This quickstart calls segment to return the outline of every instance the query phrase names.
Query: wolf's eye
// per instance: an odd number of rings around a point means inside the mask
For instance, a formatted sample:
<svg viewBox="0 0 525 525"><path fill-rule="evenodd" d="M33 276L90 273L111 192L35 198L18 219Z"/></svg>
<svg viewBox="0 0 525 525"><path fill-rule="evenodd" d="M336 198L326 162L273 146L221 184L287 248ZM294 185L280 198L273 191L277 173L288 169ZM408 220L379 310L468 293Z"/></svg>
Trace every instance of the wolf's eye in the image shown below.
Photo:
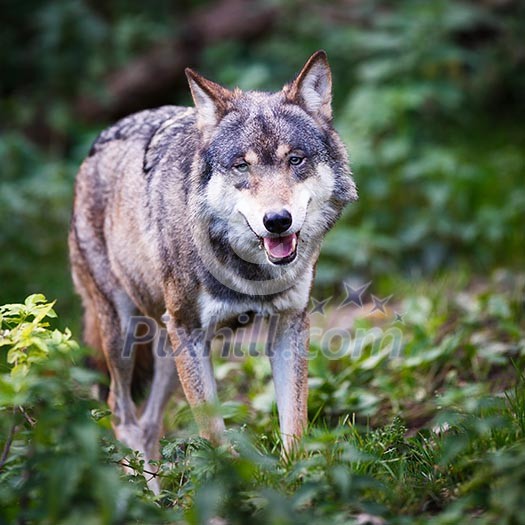
<svg viewBox="0 0 525 525"><path fill-rule="evenodd" d="M289 164L293 166L296 166L301 165L305 158L297 155L293 155L289 157Z"/></svg>
<svg viewBox="0 0 525 525"><path fill-rule="evenodd" d="M243 173L247 172L249 167L248 163L246 162L239 162L233 166L238 172Z"/></svg>

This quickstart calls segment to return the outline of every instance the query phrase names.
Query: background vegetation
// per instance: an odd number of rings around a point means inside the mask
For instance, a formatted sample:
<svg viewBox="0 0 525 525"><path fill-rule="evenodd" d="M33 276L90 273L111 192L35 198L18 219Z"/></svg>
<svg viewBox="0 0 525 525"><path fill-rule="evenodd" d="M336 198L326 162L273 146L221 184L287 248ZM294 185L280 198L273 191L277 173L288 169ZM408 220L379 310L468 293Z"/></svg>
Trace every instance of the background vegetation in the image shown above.
<svg viewBox="0 0 525 525"><path fill-rule="evenodd" d="M524 291L525 147L525 83L524 4L517 0L450 1L338 1L319 3L303 0L195 2L66 0L13 2L2 2L0 62L0 304L22 302L35 291L57 300L59 333L44 325L52 311L38 295L0 312L0 448L0 523L86 523L173 522L206 523L218 515L233 523L365 523L380 519L393 523L524 523L519 501L525 489ZM325 317L312 313L313 321L351 328L398 328L402 336L402 355L395 359L369 341L360 359L311 360L311 428L297 457L288 463L278 461L278 444L267 364L250 356L239 362L216 362L222 390L226 414L240 453L239 459L197 440L184 402L176 399L168 414L169 429L160 466L165 490L157 500L145 491L142 477L125 477L117 465L127 454L112 440L106 409L87 395L94 375L82 366L84 351L71 341L80 339L80 310L70 282L65 242L75 173L96 134L114 119L147 106L191 103L182 70L187 64L225 85L253 89L279 89L318 47L327 50L333 71L335 124L348 146L360 196L325 243L314 296L332 298ZM363 309L336 307L344 296L344 283L370 282ZM387 312L370 315L370 293L383 297L393 294ZM140 458L127 458L140 471Z"/></svg>

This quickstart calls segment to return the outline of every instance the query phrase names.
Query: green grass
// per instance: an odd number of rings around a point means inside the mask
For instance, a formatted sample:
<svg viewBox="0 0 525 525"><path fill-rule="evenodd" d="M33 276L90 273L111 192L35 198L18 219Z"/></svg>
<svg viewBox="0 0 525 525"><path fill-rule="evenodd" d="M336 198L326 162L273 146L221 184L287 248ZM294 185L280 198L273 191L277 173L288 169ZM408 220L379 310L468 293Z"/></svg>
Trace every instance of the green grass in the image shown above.
<svg viewBox="0 0 525 525"><path fill-rule="evenodd" d="M314 340L310 365L310 425L293 457L281 458L276 414L267 360L251 356L236 360L216 359L216 370L228 429L226 445L216 448L198 437L184 399L175 397L166 414L167 435L163 441L159 472L163 492L156 498L146 489L141 458L125 450L112 437L106 407L92 400L87 392L95 377L81 367L81 350L66 351L59 336L48 338L45 326L39 333L43 342L34 347L24 339L12 356L24 348L33 363L26 375L9 372L16 363L4 363L0 391L2 444L8 453L0 471L0 518L8 524L22 519L29 523L74 523L82 515L84 523L176 523L204 524L214 517L228 523L294 524L319 523L461 524L466 523L511 524L524 522L520 504L525 485L525 409L523 277L501 271L483 282L460 273L448 275L437 282L383 282L379 290L385 294L397 289L385 313L371 313L367 300L362 308L338 310L335 298L326 316L311 314L315 325L347 324L352 337L368 328L383 336L394 328L401 336L401 349L392 358L389 338L369 339L361 353L328 360ZM23 308L41 311L32 301L22 308L18 321L33 319ZM125 462L135 468L136 475L128 476L117 466ZM14 326L4 310L3 329ZM402 320L395 320L393 312L402 313Z"/></svg>
<svg viewBox="0 0 525 525"><path fill-rule="evenodd" d="M507 493L508 498L525 488L519 469L525 453L523 417L525 413L525 385L521 367L523 363L523 280L500 271L491 282L465 282L465 276L444 277L441 282L413 286L410 295L398 297L394 307L404 312L403 323L393 323L387 312L383 320L360 318L353 327L398 328L403 337L402 353L393 359L380 347L368 346L360 357L329 360L320 355L311 361L310 427L297 455L288 462L277 461L278 443L274 409L263 402L267 397L269 370L252 357L240 362L218 362L217 370L226 369L224 393L245 392L243 399L227 407L232 421L243 422L250 428L239 433L241 457L232 459L226 450L218 457L216 451L198 450L196 467L191 446L186 450L184 467L192 473L183 485L167 485L167 501L181 501L177 490L187 491L187 482L195 486L196 496L218 483L220 496L216 501L215 513L235 522L241 509L262 523L344 522L361 513L373 513L393 523L463 523L471 518L484 523L514 523L519 516L518 500L504 509L499 498ZM259 407L246 413L246 402ZM206 477L211 469L216 473L210 480ZM174 450L170 440L166 452ZM190 498L190 508L197 512Z"/></svg>

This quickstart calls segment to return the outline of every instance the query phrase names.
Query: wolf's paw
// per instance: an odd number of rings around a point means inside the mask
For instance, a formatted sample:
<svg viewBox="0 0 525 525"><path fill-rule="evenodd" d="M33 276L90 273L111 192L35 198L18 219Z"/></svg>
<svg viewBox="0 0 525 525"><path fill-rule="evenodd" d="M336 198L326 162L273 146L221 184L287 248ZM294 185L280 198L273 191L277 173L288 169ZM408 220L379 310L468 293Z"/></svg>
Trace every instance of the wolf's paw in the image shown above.
<svg viewBox="0 0 525 525"><path fill-rule="evenodd" d="M132 450L136 450L144 454L146 452L144 444L144 438L142 428L137 424L129 424L127 425L121 425L115 426L115 434L118 439L126 446L132 449Z"/></svg>
<svg viewBox="0 0 525 525"><path fill-rule="evenodd" d="M160 488L158 481L155 476L156 467L151 465L151 461L154 457L152 454L153 447L149 444L149 440L140 426L136 425L120 425L115 428L115 433L118 439L127 447L142 454L145 461L144 470L144 475L147 481L148 486L155 494L159 494ZM125 472L129 474L136 475L136 470L130 466L124 465Z"/></svg>
<svg viewBox="0 0 525 525"><path fill-rule="evenodd" d="M157 423L146 420L140 419L140 425L142 430L143 440L144 445L147 456L151 459L157 459L159 456L159 442L162 430Z"/></svg>

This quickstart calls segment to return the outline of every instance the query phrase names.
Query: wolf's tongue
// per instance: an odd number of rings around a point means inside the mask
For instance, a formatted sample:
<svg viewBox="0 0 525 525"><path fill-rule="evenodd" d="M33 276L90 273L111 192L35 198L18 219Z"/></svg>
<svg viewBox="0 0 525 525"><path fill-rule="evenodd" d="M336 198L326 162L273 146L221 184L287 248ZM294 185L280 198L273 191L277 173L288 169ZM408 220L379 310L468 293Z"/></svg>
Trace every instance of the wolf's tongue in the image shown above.
<svg viewBox="0 0 525 525"><path fill-rule="evenodd" d="M266 250L270 256L276 259L280 259L285 258L289 256L295 251L297 240L297 234L294 233L290 235L282 237L277 237L273 238L267 237L264 238L264 245Z"/></svg>

